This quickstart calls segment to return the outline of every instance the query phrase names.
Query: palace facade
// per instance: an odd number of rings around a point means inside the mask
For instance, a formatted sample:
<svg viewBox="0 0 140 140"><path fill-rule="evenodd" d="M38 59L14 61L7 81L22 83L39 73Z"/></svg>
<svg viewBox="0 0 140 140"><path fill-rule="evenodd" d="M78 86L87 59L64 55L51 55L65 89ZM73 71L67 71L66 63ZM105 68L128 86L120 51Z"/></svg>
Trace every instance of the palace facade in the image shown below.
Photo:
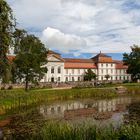
<svg viewBox="0 0 140 140"><path fill-rule="evenodd" d="M120 81L131 80L131 75L129 74L127 74L127 68L129 68L125 65L123 65L123 61L117 60L113 60L111 56L107 56L106 54L100 53L93 57L89 59L73 58L64 58L59 54L50 50L49 50L47 55L48 63L42 67L46 67L48 68L48 72L45 75L41 82L58 82L83 81L84 75L87 70L90 69L97 75L97 79L98 81L102 81L106 80L105 75L110 75L110 78L107 80L114 81Z"/></svg>

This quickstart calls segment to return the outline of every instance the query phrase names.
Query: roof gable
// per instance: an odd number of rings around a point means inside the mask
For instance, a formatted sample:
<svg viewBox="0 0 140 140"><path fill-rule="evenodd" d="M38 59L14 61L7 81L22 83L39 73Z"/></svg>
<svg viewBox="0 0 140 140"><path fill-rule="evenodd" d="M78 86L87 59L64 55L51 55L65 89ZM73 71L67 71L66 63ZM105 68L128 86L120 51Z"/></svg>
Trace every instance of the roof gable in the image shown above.
<svg viewBox="0 0 140 140"><path fill-rule="evenodd" d="M102 53L100 53L95 56L90 59L94 59L92 60L98 63L112 63L113 62L112 57Z"/></svg>
<svg viewBox="0 0 140 140"><path fill-rule="evenodd" d="M53 55L49 55L47 58L48 62L64 62L64 60L62 58L58 57L57 56L52 54Z"/></svg>

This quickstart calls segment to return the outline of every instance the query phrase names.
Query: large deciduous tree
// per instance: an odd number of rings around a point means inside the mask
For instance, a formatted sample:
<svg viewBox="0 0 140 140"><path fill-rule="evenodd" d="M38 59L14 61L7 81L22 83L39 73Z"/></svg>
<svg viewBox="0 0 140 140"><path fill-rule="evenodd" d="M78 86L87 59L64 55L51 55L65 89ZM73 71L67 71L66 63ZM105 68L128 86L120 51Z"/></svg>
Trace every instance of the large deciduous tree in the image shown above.
<svg viewBox="0 0 140 140"><path fill-rule="evenodd" d="M12 43L12 35L15 25L15 21L13 17L12 11L11 9L5 0L0 0L0 78L1 78L3 83L9 82L8 81L10 77L8 76L10 72L10 63L7 57L7 54L9 50L9 48Z"/></svg>
<svg viewBox="0 0 140 140"><path fill-rule="evenodd" d="M47 63L47 59L46 58L47 54L47 50L46 49L39 39L33 35L28 35L24 37L20 40L20 42L17 51L16 57L14 61L15 70L15 74L18 79L21 79L25 81L25 88L27 92L28 88L29 82L33 82L37 80L40 80L44 74L45 73L47 72L47 68L43 67L42 66Z"/></svg>
<svg viewBox="0 0 140 140"><path fill-rule="evenodd" d="M95 81L96 77L96 74L90 69L88 69L86 73L85 71L84 80L85 81L90 81L94 79Z"/></svg>
<svg viewBox="0 0 140 140"><path fill-rule="evenodd" d="M134 46L131 46L131 51L128 55L128 53L124 53L123 56L123 58L124 64L128 66L128 68L127 72L132 75L132 79L135 80L140 79L140 47L136 45L132 45Z"/></svg>

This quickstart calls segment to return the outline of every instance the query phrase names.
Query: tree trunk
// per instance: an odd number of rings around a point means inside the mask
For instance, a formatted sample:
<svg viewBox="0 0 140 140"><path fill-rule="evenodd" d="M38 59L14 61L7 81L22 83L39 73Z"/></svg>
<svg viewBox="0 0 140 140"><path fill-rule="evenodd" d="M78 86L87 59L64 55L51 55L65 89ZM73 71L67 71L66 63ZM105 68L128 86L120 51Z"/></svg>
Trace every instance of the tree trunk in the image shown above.
<svg viewBox="0 0 140 140"><path fill-rule="evenodd" d="M26 75L25 86L25 91L28 91L28 75Z"/></svg>

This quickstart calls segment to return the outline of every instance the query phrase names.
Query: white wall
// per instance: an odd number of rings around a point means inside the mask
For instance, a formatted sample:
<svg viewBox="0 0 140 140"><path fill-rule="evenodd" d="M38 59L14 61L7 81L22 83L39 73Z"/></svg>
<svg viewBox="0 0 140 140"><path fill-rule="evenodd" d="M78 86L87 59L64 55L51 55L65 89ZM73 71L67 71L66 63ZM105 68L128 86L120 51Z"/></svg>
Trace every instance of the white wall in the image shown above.
<svg viewBox="0 0 140 140"><path fill-rule="evenodd" d="M51 82L51 78L54 78L54 82L64 82L64 62L48 62L47 65L43 65L48 68L48 72L46 73L44 77L41 81L42 82ZM54 73L51 73L51 69L53 66L54 70ZM61 69L59 74L58 72L58 68L60 67ZM58 77L60 77L60 81L58 81Z"/></svg>
<svg viewBox="0 0 140 140"><path fill-rule="evenodd" d="M64 62L59 60L57 61L56 62L56 58L54 62L49 62L45 65L42 67L46 67L48 68L48 72L46 73L44 77L41 81L42 82L51 82L52 77L54 78L54 82L65 82L67 77L67 81L82 81L83 79L84 73L88 70L86 69L64 69ZM113 63L98 63L97 67L99 68L97 69L92 69L93 73L94 71L98 78L98 80L106 80L105 75L109 74L112 78L107 79L110 80L131 80L131 75L130 75L126 73L126 69L116 69L115 66L117 64ZM51 68L54 67L54 73L51 73ZM58 73L58 68L60 67L61 69L61 73ZM60 77L60 81L58 81L58 77Z"/></svg>

